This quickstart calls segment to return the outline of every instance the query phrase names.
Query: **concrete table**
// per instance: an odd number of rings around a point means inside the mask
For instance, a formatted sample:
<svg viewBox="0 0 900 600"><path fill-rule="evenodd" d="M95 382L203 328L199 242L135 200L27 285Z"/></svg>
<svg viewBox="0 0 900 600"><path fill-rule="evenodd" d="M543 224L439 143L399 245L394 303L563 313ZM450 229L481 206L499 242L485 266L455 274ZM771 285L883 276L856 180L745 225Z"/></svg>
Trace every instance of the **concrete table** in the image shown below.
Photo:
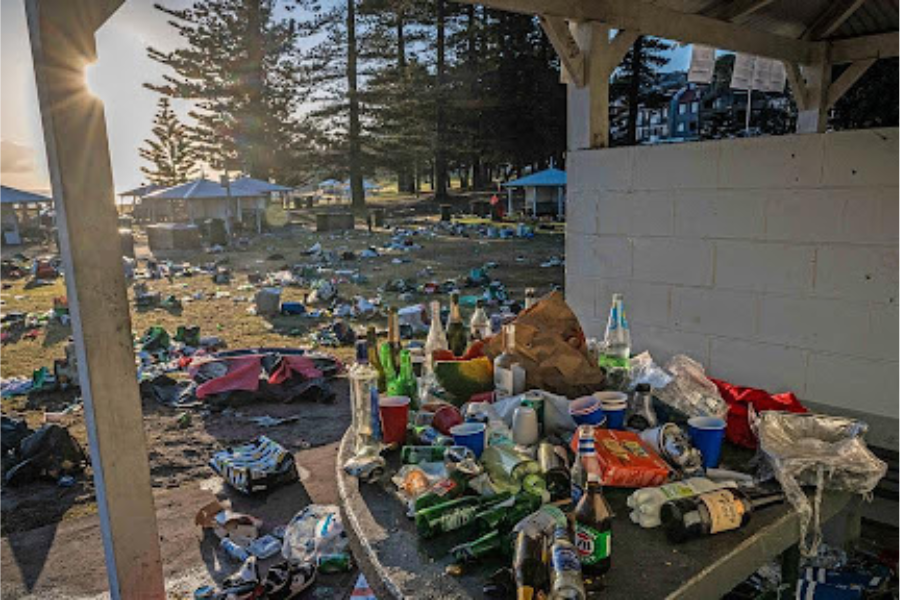
<svg viewBox="0 0 900 600"><path fill-rule="evenodd" d="M799 521L797 513L787 504L761 509L744 529L678 545L671 544L660 529L645 530L630 522L625 501L630 490L607 488L606 496L615 514L613 533L613 566L606 578L606 589L601 593L604 599L705 599L721 597L762 565L784 553L785 563L796 568ZM448 550L465 539L464 534L453 532L428 541L418 539L413 521L408 518L389 478L375 484L361 484L343 471L342 466L352 452L351 434L349 429L343 438L336 465L338 489L343 519L356 558L378 598L419 598L426 599L481 598L483 584L489 574L508 563L500 556L469 568L459 577L447 575L444 569L453 562ZM822 522L832 519L851 500L851 494L825 493L822 505ZM396 467L399 460L396 456L389 463Z"/></svg>

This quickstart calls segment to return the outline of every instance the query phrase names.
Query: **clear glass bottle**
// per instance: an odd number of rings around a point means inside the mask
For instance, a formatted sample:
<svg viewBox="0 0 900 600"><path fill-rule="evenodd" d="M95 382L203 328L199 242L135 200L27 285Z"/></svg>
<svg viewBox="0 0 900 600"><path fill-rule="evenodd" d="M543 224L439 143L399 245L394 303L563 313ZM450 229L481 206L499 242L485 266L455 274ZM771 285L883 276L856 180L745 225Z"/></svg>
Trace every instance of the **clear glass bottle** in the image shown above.
<svg viewBox="0 0 900 600"><path fill-rule="evenodd" d="M570 539L567 530L563 528L557 528L554 532L554 537L550 552L551 579L550 600L583 600L587 597L582 576L582 568L576 548Z"/></svg>
<svg viewBox="0 0 900 600"><path fill-rule="evenodd" d="M509 324L504 327L502 332L503 352L494 359L494 386L497 399L503 398L523 393L525 389L525 371L519 359L515 354L515 324Z"/></svg>
<svg viewBox="0 0 900 600"><path fill-rule="evenodd" d="M484 300L478 299L476 303L476 308L472 315L469 325L469 333L472 340L482 340L491 336L491 327L490 320L484 309Z"/></svg>
<svg viewBox="0 0 900 600"><path fill-rule="evenodd" d="M631 350L631 342L630 331L625 312L623 294L613 294L612 302L604 339L604 355L616 366L628 368Z"/></svg>
<svg viewBox="0 0 900 600"><path fill-rule="evenodd" d="M378 380L378 372L369 364L368 353L368 345L366 341L358 341L356 347L356 363L349 369L352 415L352 426L355 433L355 453L359 454L377 447L377 441L373 425L378 418L377 412L372 415L371 388L377 388Z"/></svg>
<svg viewBox="0 0 900 600"><path fill-rule="evenodd" d="M429 330L424 349L425 353L426 369L427 373L433 373L434 364L433 353L438 350L447 350L449 347L446 333L445 333L440 314L441 309L439 301L432 301L430 306L431 308L431 321Z"/></svg>

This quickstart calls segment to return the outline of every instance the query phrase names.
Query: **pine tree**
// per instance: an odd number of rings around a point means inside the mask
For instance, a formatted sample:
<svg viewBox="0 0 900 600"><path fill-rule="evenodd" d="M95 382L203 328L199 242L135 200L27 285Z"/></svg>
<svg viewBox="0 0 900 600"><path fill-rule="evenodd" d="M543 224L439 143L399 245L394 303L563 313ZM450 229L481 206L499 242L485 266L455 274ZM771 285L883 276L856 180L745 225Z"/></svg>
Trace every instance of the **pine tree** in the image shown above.
<svg viewBox="0 0 900 600"><path fill-rule="evenodd" d="M158 101L158 109L154 119L152 131L153 137L145 140L145 146L139 149L139 155L153 166L142 166L141 170L152 184L168 187L188 181L194 174L197 162L195 150L188 129L179 119L171 107L168 97L161 97Z"/></svg>
<svg viewBox="0 0 900 600"><path fill-rule="evenodd" d="M165 75L163 84L147 83L147 87L169 97L194 101L195 109L189 114L196 122L194 128L199 155L215 168L239 169L253 176L265 179L274 176L289 182L297 177L294 171L298 156L309 149L312 133L308 122L297 116L299 107L310 95L302 79L297 53L297 41L300 34L313 35L315 31L292 18L282 18L275 15L276 0L198 0L188 9L175 9L156 4L156 8L171 18L170 22L186 44L168 53L149 47L149 57L169 67L173 73ZM313 0L284 0L286 10L312 5Z"/></svg>
<svg viewBox="0 0 900 600"><path fill-rule="evenodd" d="M627 145L637 144L636 133L638 109L641 105L657 108L667 101L666 97L657 90L658 71L670 61L667 52L672 48L672 44L661 39L647 36L639 36L614 74L610 89L610 101L626 99L628 106L628 117L625 137L622 141Z"/></svg>

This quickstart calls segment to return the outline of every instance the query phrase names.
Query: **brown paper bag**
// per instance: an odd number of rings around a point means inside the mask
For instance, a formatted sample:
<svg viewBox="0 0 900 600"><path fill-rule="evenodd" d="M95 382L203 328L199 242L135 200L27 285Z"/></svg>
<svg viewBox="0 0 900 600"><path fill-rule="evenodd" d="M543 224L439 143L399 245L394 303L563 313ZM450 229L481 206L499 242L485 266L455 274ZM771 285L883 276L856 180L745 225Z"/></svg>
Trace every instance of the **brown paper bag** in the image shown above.
<svg viewBox="0 0 900 600"><path fill-rule="evenodd" d="M519 314L515 321L515 353L526 370L526 389L542 389L571 398L587 395L602 388L604 381L603 371L594 363L589 360L584 333L576 316L564 300L561 292L555 291L546 296L526 311ZM502 336L495 335L487 343L483 351L492 360L502 352Z"/></svg>

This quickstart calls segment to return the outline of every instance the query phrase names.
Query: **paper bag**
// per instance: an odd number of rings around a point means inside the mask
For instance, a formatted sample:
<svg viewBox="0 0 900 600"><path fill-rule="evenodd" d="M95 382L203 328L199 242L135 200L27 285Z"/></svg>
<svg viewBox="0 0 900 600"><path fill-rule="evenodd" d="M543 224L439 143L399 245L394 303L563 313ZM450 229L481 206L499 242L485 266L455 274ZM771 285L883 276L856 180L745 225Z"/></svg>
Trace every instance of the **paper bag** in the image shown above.
<svg viewBox="0 0 900 600"><path fill-rule="evenodd" d="M519 314L515 321L515 354L520 360L526 371L526 389L541 389L570 398L575 398L592 393L602 388L604 380L603 371L589 359L585 336L576 316L565 302L562 293L555 291L546 296L526 311ZM485 354L492 360L502 352L502 335L491 338L485 346Z"/></svg>

